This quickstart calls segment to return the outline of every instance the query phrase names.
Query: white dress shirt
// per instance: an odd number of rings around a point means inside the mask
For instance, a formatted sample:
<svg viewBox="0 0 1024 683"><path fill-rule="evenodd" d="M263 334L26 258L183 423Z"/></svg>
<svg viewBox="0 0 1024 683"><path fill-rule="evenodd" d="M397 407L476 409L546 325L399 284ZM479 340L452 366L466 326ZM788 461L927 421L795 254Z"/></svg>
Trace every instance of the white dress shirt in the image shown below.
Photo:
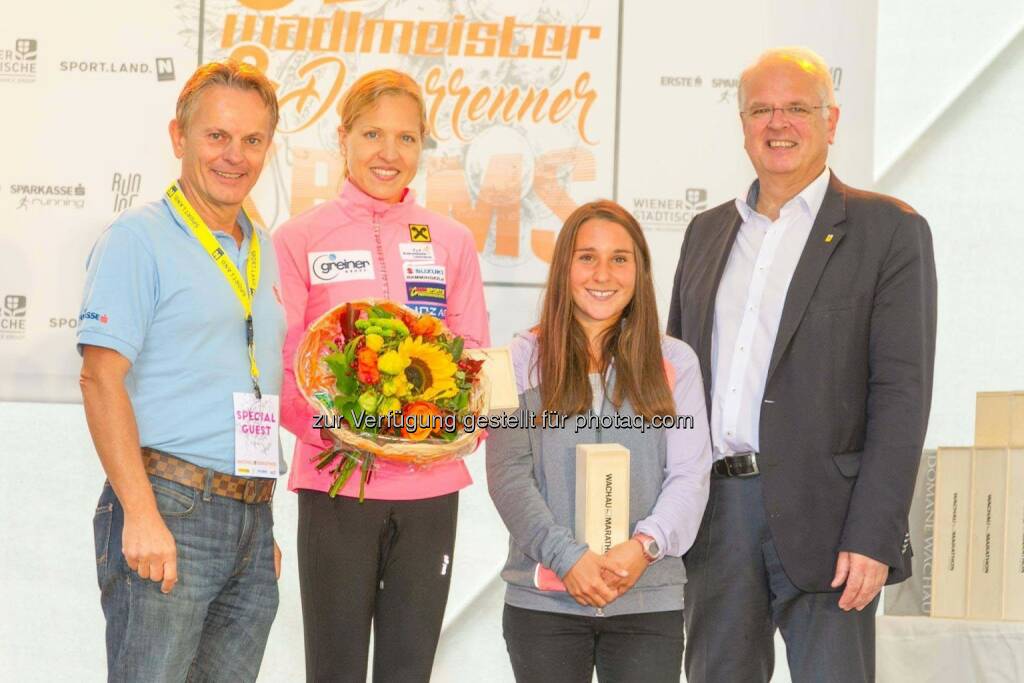
<svg viewBox="0 0 1024 683"><path fill-rule="evenodd" d="M826 168L821 174L781 208L778 219L773 221L755 211L759 184L755 181L745 198L737 198L736 207L743 221L731 250L716 296L711 355L712 379L711 432L715 459L739 452L759 450L759 419L769 365L789 285L828 187L831 172Z"/></svg>

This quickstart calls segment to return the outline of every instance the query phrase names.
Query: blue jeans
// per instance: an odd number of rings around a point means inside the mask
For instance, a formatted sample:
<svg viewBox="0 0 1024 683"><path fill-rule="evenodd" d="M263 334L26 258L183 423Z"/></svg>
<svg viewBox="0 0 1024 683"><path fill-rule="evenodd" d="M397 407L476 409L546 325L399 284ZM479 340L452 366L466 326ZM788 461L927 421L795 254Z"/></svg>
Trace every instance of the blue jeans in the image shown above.
<svg viewBox="0 0 1024 683"><path fill-rule="evenodd" d="M128 568L122 549L124 512L109 483L105 483L94 519L97 571L106 626L108 681L143 681L153 683L168 681L255 681L279 598L273 558L272 512L270 503L250 504L211 494L208 482L205 492L151 476L157 506L176 541L178 581L169 595L161 594L159 582L144 580Z"/></svg>

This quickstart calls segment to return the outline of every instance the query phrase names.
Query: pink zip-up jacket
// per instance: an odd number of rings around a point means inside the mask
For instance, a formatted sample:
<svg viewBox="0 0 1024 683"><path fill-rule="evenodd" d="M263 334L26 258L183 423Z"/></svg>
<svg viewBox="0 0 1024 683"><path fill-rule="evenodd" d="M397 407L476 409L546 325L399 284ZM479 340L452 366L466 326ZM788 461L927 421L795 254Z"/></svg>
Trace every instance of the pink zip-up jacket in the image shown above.
<svg viewBox="0 0 1024 683"><path fill-rule="evenodd" d="M281 399L281 424L297 437L288 488L327 491L334 479L327 471L317 471L311 460L326 447L313 425L314 411L298 391L294 370L294 353L307 327L322 314L340 303L366 298L391 299L444 320L452 332L463 337L467 347L489 346L488 320L477 253L471 233L460 223L429 211L415 203L414 193L408 189L401 201L392 205L368 196L347 180L339 196L290 219L273 234L279 262L281 287L288 325L284 348L284 374ZM429 498L454 492L472 483L466 465L460 460L420 470L380 461L364 491L367 499L406 500ZM341 495L358 497L359 477L354 475L341 491Z"/></svg>

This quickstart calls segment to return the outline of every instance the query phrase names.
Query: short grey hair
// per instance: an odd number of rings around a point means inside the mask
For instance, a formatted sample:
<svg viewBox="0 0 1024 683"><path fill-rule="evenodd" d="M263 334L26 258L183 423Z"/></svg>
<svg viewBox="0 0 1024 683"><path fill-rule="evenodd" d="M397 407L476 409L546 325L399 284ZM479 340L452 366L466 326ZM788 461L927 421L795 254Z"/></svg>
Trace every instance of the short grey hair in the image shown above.
<svg viewBox="0 0 1024 683"><path fill-rule="evenodd" d="M746 100L744 89L744 84L750 73L763 64L775 61L781 61L794 63L808 73L815 77L818 82L818 92L821 104L832 107L836 106L832 74L827 64L821 56L809 48L801 46L784 46L769 49L762 53L755 62L746 68L740 76L738 90L738 99L740 110L745 109ZM822 109L823 115L828 117L828 109Z"/></svg>

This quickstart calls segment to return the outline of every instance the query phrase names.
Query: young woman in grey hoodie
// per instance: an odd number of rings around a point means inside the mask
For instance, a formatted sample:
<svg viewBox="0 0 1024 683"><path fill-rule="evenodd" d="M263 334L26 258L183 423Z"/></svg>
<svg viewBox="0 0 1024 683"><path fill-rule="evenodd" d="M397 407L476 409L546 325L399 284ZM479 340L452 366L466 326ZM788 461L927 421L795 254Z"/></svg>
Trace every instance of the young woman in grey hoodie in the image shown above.
<svg viewBox="0 0 1024 683"><path fill-rule="evenodd" d="M711 454L701 373L696 355L686 343L660 335L648 247L636 219L614 202L603 200L582 205L568 218L557 239L538 326L517 336L510 345L520 398L520 427L493 429L486 443L489 493L510 533L509 555L502 575L507 584L502 628L517 682L591 681L595 667L600 681L679 681L683 648L683 588L686 572L680 557L693 543L708 497ZM601 556L575 537L575 445L583 443L619 443L630 450L630 537ZM526 425L529 413L539 416L535 424Z"/></svg>

